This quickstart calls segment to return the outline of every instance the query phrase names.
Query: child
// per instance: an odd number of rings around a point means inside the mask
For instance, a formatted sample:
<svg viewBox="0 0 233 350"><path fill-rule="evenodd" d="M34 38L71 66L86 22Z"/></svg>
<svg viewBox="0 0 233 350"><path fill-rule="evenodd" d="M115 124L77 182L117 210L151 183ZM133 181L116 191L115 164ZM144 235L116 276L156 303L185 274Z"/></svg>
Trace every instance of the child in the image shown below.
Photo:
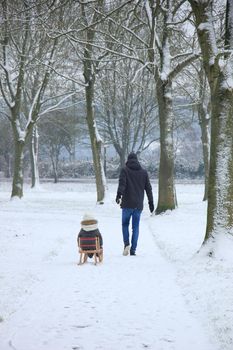
<svg viewBox="0 0 233 350"><path fill-rule="evenodd" d="M100 247L102 250L103 246L103 240L98 228L98 222L94 217L93 215L87 213L87 214L84 215L82 220L81 223L81 229L79 233L77 239L79 244L79 238L90 238L99 237ZM93 257L93 254L88 254L88 257L91 258ZM88 250L88 247L86 247L86 250ZM91 246L90 249L91 251Z"/></svg>

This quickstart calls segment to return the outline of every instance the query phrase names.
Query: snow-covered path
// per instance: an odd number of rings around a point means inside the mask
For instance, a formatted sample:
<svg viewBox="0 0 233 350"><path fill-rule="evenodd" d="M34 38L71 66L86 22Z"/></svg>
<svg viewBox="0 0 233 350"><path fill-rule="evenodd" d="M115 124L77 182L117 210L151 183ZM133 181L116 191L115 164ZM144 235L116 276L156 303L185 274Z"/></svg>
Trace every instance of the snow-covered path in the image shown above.
<svg viewBox="0 0 233 350"><path fill-rule="evenodd" d="M90 260L86 265L77 266L78 256L76 248L76 235L83 210L90 207L93 193L84 204L84 194L80 203L73 194L56 194L38 193L37 199L33 197L21 205L21 209L16 212L12 203L7 203L0 214L2 223L13 230L7 238L11 252L2 254L1 263L1 310L6 315L0 325L0 349L33 350L74 350L78 349L91 350L97 349L110 350L139 349L168 350L214 350L215 346L210 342L198 321L187 309L180 290L176 283L176 270L161 254L149 229L148 221L153 220L145 210L142 219L138 253L136 257L122 256L122 243L120 219L121 211L114 205L114 200L110 199L108 205L95 208L104 240L104 263L95 267ZM14 216L15 226L9 225Z"/></svg>

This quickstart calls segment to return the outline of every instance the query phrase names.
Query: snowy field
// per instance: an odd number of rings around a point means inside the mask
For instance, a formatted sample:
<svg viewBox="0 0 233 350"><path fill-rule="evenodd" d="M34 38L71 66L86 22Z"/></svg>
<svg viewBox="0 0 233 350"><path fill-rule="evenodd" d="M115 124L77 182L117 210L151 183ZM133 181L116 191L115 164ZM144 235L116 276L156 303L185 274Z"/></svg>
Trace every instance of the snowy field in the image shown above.
<svg viewBox="0 0 233 350"><path fill-rule="evenodd" d="M137 256L122 257L121 210L115 203L116 183L110 184L105 205L96 205L95 185L91 183L81 183L43 184L39 190L32 191L26 186L23 200L10 201L10 184L0 183L0 350L93 350L97 349L108 350L144 349L161 350L233 350L233 241L222 242L214 258L207 257L202 251L197 255L205 232L206 204L202 202L203 185L177 185L178 209L160 216L150 216L146 200L141 222ZM76 243L76 239L82 217L86 211L94 213L99 221L99 227L104 239L104 264L95 266L91 260L83 266L76 265L79 258ZM153 184L155 203L157 202L157 186Z"/></svg>

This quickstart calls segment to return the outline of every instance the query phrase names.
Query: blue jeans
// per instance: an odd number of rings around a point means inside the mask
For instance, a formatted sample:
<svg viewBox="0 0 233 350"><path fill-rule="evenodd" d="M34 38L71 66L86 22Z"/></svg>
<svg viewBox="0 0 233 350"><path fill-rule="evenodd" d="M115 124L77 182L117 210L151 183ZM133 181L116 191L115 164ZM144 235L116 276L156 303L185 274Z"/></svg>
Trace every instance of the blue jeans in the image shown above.
<svg viewBox="0 0 233 350"><path fill-rule="evenodd" d="M125 245L129 245L129 224L131 216L132 218L132 230L131 247L130 252L135 252L137 247L137 243L139 235L139 228L140 216L142 211L137 209L123 208L122 211L122 226L123 240Z"/></svg>

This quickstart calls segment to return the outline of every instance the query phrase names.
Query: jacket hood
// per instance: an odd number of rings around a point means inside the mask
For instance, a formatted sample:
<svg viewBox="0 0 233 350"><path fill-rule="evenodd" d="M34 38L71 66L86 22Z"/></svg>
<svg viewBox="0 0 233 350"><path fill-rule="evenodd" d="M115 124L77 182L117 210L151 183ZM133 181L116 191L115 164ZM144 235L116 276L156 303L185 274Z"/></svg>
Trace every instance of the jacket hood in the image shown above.
<svg viewBox="0 0 233 350"><path fill-rule="evenodd" d="M85 213L81 222L81 226L85 231L89 231L96 230L98 227L98 222L92 214L86 213L86 215Z"/></svg>
<svg viewBox="0 0 233 350"><path fill-rule="evenodd" d="M126 160L134 159L138 160L137 155L136 153L132 152L128 155L128 159Z"/></svg>
<svg viewBox="0 0 233 350"><path fill-rule="evenodd" d="M126 163L126 165L129 169L134 170L140 170L141 168L141 166L138 160L136 155L135 154L136 158L129 158L128 156L128 159Z"/></svg>

